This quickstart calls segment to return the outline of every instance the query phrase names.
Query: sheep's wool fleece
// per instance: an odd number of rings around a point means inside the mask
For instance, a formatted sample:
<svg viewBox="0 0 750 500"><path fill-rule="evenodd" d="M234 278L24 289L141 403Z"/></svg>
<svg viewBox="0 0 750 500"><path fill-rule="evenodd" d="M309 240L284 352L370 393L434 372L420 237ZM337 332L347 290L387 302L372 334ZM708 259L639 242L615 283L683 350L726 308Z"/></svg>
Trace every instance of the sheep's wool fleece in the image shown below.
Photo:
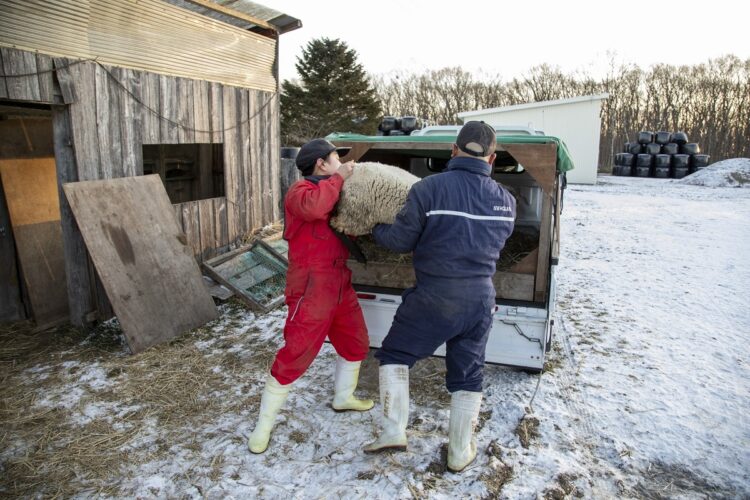
<svg viewBox="0 0 750 500"><path fill-rule="evenodd" d="M355 164L352 175L344 182L335 216L331 218L330 225L335 229L349 235L362 235L370 233L375 225L379 223L393 223L398 212L403 208L409 191L412 185L420 179L401 168L374 162L365 162Z"/></svg>

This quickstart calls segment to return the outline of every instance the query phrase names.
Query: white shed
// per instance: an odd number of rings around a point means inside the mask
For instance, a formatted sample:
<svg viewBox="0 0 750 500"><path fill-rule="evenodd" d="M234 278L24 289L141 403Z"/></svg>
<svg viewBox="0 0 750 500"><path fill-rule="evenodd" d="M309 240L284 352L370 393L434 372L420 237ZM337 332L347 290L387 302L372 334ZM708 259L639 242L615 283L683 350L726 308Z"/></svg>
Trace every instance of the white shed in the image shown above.
<svg viewBox="0 0 750 500"><path fill-rule="evenodd" d="M542 130L547 135L558 137L566 143L575 166L567 175L568 182L583 184L596 184L599 159L599 146L601 127L600 109L601 101L608 98L608 93L549 101L537 102L518 105L457 113L464 122L475 120L482 120L494 126L522 125L534 129Z"/></svg>

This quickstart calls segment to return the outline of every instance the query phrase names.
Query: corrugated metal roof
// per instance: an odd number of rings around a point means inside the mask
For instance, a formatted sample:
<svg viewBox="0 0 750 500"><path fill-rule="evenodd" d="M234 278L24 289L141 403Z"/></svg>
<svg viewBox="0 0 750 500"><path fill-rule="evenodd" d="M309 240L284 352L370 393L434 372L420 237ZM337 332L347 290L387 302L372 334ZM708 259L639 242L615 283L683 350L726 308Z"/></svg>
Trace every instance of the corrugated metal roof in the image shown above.
<svg viewBox="0 0 750 500"><path fill-rule="evenodd" d="M91 59L107 64L275 92L277 87L274 69L276 54L276 40L180 8L158 0L0 0L0 45L63 57Z"/></svg>
<svg viewBox="0 0 750 500"><path fill-rule="evenodd" d="M247 0L210 0L211 2L238 12L244 14L254 17L271 25L281 34L300 28L303 24L299 19L266 6ZM165 0L172 4L232 25L245 29L252 29L257 27L258 25L239 18L231 16L191 2L191 0Z"/></svg>

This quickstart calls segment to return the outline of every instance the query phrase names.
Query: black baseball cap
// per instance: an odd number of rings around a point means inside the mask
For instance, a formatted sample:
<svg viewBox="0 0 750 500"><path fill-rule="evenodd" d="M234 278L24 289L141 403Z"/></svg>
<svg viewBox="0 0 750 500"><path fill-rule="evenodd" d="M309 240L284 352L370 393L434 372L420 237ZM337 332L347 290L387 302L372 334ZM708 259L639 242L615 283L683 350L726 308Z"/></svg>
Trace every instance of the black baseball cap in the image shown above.
<svg viewBox="0 0 750 500"><path fill-rule="evenodd" d="M472 156L481 157L486 157L495 152L496 146L496 132L494 128L482 121L468 121L460 130L456 140L456 145L464 152Z"/></svg>
<svg viewBox="0 0 750 500"><path fill-rule="evenodd" d="M350 148L338 148L326 139L318 138L308 142L301 147L296 157L296 162L297 168L301 171L303 175L312 175L317 159L325 159L332 151L338 151L342 154L349 151Z"/></svg>

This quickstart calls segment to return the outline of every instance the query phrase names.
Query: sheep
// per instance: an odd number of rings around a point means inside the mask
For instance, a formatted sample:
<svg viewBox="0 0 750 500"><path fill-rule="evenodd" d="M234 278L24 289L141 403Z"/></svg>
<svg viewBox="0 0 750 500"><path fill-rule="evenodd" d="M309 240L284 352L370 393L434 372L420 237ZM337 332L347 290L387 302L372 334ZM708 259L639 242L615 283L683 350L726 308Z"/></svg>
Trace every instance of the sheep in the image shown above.
<svg viewBox="0 0 750 500"><path fill-rule="evenodd" d="M375 225L379 223L393 223L398 212L402 209L411 186L420 179L403 169L393 166L372 162L363 162L355 164L352 175L344 183L337 206L335 215L331 219L330 224L334 229L346 234L357 236L370 233Z"/></svg>

